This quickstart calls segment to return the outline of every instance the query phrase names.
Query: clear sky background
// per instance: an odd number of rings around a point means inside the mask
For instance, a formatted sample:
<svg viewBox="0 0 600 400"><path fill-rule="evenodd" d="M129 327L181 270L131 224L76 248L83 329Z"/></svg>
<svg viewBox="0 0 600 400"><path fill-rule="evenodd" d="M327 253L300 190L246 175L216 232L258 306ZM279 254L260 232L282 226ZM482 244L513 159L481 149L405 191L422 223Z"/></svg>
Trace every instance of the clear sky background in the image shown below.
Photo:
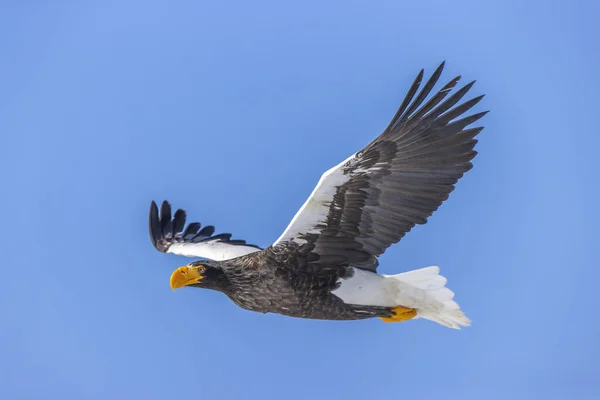
<svg viewBox="0 0 600 400"><path fill-rule="evenodd" d="M530 398L534 393L548 399L598 397L600 344L598 234L598 162L600 101L599 2L493 1L331 1L105 1L0 2L0 87L1 183L0 399L273 399ZM387 125L420 67L430 74L442 60L448 60L442 82L462 73L464 83L478 79L471 95L488 94L475 111L487 110L474 167L427 225L418 227L382 256L380 272L392 273L439 264L459 303L473 321L472 327L457 332L424 320L405 323L312 321L242 311L220 293L188 289L170 292L170 272L190 259L158 253L150 244L146 220L151 199L187 209L189 217L265 247L277 238L313 188L320 174L369 142Z"/></svg>

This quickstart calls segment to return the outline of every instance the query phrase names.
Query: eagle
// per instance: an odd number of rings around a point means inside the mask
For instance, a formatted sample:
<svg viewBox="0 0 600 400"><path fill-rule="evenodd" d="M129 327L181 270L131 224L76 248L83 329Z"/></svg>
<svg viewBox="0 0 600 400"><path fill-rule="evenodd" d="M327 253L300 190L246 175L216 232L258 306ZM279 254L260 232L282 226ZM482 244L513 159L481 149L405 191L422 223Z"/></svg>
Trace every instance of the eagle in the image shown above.
<svg viewBox="0 0 600 400"><path fill-rule="evenodd" d="M478 135L484 127L468 127L485 115L487 111L464 116L484 95L460 102L476 81L452 92L462 76L457 76L428 98L442 73L446 62L442 62L422 87L424 69L418 73L392 120L382 133L365 147L325 172L308 198L276 241L265 249L231 237L230 233L215 234L214 226L203 226L197 222L186 225L186 211L179 209L173 214L170 203L164 201L159 208L152 200L149 216L150 239L158 251L200 259L176 269L170 277L171 290L186 287L204 288L221 292L240 308L262 313L275 313L292 317L327 320L357 320L379 318L387 323L423 318L457 330L471 324L459 306L436 265L392 275L377 274L378 259L388 247L398 242L417 224L425 224L427 220L449 196L458 180L471 169Z"/></svg>

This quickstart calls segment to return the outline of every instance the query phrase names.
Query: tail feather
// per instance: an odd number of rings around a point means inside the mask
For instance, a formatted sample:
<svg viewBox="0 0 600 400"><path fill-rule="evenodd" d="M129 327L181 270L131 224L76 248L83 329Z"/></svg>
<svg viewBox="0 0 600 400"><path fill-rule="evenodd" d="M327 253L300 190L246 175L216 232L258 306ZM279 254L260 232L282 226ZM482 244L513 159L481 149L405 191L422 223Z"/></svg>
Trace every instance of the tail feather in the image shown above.
<svg viewBox="0 0 600 400"><path fill-rule="evenodd" d="M424 318L438 323L451 328L458 329L462 326L469 326L471 322L460 309L459 305L453 300L454 294L450 289L445 287L447 279L439 274L440 270L436 265L395 275L387 276L401 283L399 290L403 299L409 298L412 304L401 304L416 309L418 317Z"/></svg>

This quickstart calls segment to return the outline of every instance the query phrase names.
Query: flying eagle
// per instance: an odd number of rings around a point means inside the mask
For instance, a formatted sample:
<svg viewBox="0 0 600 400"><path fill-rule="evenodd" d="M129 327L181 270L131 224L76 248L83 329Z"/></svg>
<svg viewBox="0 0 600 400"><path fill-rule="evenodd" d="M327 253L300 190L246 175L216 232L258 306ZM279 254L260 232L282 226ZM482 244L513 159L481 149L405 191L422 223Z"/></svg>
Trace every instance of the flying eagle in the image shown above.
<svg viewBox="0 0 600 400"><path fill-rule="evenodd" d="M474 81L449 95L460 79L460 75L450 81L426 101L443 70L443 62L419 91L423 78L423 69L416 77L394 117L382 134L365 147L323 174L312 193L277 240L265 249L231 238L231 234L214 234L215 228L195 222L185 227L186 212L178 209L172 216L170 203L163 202L159 213L156 203L152 201L149 216L149 227L152 244L161 252L201 258L175 270L169 281L172 289L188 286L221 291L241 308L264 313L277 313L293 317L333 320L355 320L377 317L387 322L398 322L420 317L457 329L471 323L453 300L454 293L445 287L446 279L439 274L439 267L433 266L393 275L377 274L378 258L391 245L398 242L417 224L425 224L428 218L449 196L459 178L472 167L471 161L475 156L476 136L484 127L467 127L484 116L486 112L462 116L484 97L479 96L457 105L473 85Z"/></svg>

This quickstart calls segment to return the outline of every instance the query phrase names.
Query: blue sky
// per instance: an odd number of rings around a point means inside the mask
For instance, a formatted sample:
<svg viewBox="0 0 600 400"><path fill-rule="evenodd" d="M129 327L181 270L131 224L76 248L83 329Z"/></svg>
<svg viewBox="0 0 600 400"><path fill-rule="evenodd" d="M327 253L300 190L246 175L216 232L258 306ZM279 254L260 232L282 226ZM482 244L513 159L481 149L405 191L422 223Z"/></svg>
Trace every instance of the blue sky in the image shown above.
<svg viewBox="0 0 600 400"><path fill-rule="evenodd" d="M503 398L542 395L546 398L590 398L600 393L597 374L600 351L597 184L598 112L600 104L598 2L487 1L359 2L204 2L137 1L1 2L0 16L0 133L2 140L2 289L0 293L0 397L4 399L129 399L281 399ZM320 174L369 142L386 126L420 67L431 73L441 60L448 60L443 82L461 73L465 82L478 79L472 95L487 93L477 110L489 109L473 168L427 225L418 227L382 256L380 272L393 273L438 264L474 325L459 332L422 320L405 323L310 321L243 311L219 293L188 289L170 292L168 281L172 270L190 260L156 252L149 241L146 218L150 201L167 199L188 211L189 217L265 247L277 238L312 189Z"/></svg>

